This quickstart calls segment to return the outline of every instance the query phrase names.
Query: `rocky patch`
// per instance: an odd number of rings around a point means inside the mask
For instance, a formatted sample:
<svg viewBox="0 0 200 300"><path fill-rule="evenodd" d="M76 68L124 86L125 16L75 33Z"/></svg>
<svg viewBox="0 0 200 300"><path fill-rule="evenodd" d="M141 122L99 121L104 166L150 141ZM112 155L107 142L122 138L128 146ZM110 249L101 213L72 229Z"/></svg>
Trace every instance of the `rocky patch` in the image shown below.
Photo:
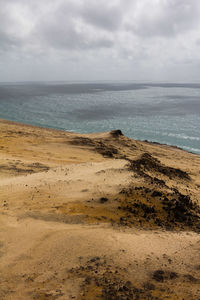
<svg viewBox="0 0 200 300"><path fill-rule="evenodd" d="M114 130L110 132L111 136L115 137L116 138L122 136L123 136L123 135L122 131L118 129L119 130Z"/></svg>
<svg viewBox="0 0 200 300"><path fill-rule="evenodd" d="M99 299L106 300L134 300L138 299L161 300L160 298L153 296L152 292L154 289L152 284L146 285L142 288L135 286L133 282L126 280L126 273L124 269L115 266L108 263L106 257L94 257L89 260L85 264L78 267L73 268L70 270L71 276L81 278L83 279L81 289L80 300L87 300L91 299L95 300Z"/></svg>
<svg viewBox="0 0 200 300"><path fill-rule="evenodd" d="M77 137L70 141L70 144L74 145L83 146L90 146L88 147L92 149L91 150L95 151L102 155L102 156L110 158L114 157L118 154L118 150L114 146L107 144L100 140L95 139L95 140L90 139L90 138L81 137Z"/></svg>
<svg viewBox="0 0 200 300"><path fill-rule="evenodd" d="M130 169L142 175L146 174L146 172L151 172L161 174L168 177L170 179L179 178L177 179L186 180L190 180L190 177L188 173L177 168L169 167L162 164L159 160L148 153L143 153L139 159L131 161L130 164Z"/></svg>
<svg viewBox="0 0 200 300"><path fill-rule="evenodd" d="M35 173L39 172L48 171L49 169L49 167L45 165L38 162L37 162L30 164L26 164L22 163L19 161L11 161L10 163L6 164L1 164L0 167L0 172L11 173L11 172L15 174L16 175L22 175Z"/></svg>
<svg viewBox="0 0 200 300"><path fill-rule="evenodd" d="M150 188L134 187L136 188L123 189L120 194L120 204L117 209L126 212L126 215L120 218L120 224L128 226L140 226L150 228L153 226L165 228L169 230L176 229L180 229L184 230L185 228L200 232L200 207L195 203L191 199L189 195L184 195L177 190L169 192L165 192L160 190L153 190L153 192Z"/></svg>
<svg viewBox="0 0 200 300"><path fill-rule="evenodd" d="M155 281L159 282L163 282L167 280L173 280L179 277L179 276L176 272L166 271L161 270L157 270L155 271L154 272L152 277Z"/></svg>

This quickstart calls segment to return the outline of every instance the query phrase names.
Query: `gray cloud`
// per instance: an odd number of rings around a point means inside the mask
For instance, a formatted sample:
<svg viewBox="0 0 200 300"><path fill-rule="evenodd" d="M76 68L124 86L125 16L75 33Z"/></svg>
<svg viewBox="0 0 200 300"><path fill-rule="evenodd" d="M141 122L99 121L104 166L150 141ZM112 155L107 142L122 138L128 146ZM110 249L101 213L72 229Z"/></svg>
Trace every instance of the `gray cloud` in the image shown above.
<svg viewBox="0 0 200 300"><path fill-rule="evenodd" d="M81 12L81 16L84 18L85 22L91 24L91 25L99 28L102 29L110 31L115 31L119 29L122 22L123 14L122 7L121 9L120 3L112 4L112 2L105 1L101 0L103 1L85 1L83 6L82 7ZM108 4L111 3L111 5Z"/></svg>
<svg viewBox="0 0 200 300"><path fill-rule="evenodd" d="M78 28L74 22L75 21L71 19L66 16L64 18L60 18L58 22L50 21L40 23L35 32L34 35L39 37L41 45L58 49L63 50L67 49L71 50L75 49L76 50L83 49L81 50L87 49L85 50L96 48L108 48L112 47L113 43L112 37L109 37L105 35L101 35L97 36L91 33L87 33L87 31L83 28Z"/></svg>
<svg viewBox="0 0 200 300"><path fill-rule="evenodd" d="M39 18L36 24L32 33L37 43L37 39L40 45L44 47L48 47L63 50L88 50L106 48L110 48L114 45L113 37L105 32L99 32L95 30L90 24L90 22L86 22L85 18L83 17L84 13L84 9L83 5L79 5L75 2L69 1L67 3L62 1L59 6L53 8L43 14L43 18Z"/></svg>
<svg viewBox="0 0 200 300"><path fill-rule="evenodd" d="M21 1L19 0L15 2L14 0L9 1L1 0L0 3L0 51L1 53L5 52L6 54L10 52L16 51L20 51L20 49L26 42L26 40L23 40L23 28L21 31L20 19L19 21L20 15L17 15L17 5L18 3L22 4L22 0Z"/></svg>
<svg viewBox="0 0 200 300"><path fill-rule="evenodd" d="M17 47L19 47L21 45L20 40L16 39L15 38L15 37L10 36L6 34L5 33L0 31L0 53L3 53L5 51L11 51L9 50L15 51Z"/></svg>
<svg viewBox="0 0 200 300"><path fill-rule="evenodd" d="M127 26L128 29L131 30L140 36L144 36L148 37L155 36L163 36L172 37L175 35L180 34L186 31L195 29L196 24L199 24L200 2L196 0L176 0L160 1L160 2L151 0L153 1L140 1L144 3L142 4L138 10L135 15L132 21Z"/></svg>
<svg viewBox="0 0 200 300"><path fill-rule="evenodd" d="M198 67L200 62L199 47L200 13L200 0L165 0L161 1L155 0L100 0L42 0L0 0L0 63L1 71L0 80L37 79L96 79L160 79L165 80L177 78L182 80L199 78L199 71Z"/></svg>

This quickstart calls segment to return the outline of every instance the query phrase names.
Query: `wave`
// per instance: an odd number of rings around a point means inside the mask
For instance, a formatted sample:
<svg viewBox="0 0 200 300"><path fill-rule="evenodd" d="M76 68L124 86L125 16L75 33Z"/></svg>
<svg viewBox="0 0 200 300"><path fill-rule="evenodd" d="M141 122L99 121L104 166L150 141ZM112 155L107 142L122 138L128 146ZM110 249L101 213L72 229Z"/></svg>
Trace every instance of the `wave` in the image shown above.
<svg viewBox="0 0 200 300"><path fill-rule="evenodd" d="M152 134L156 134L157 136L161 136L174 137L180 139L196 141L200 141L200 137L194 136L190 136L185 134L179 133L165 132L157 131L150 129L146 129L142 128L142 132L145 133Z"/></svg>
<svg viewBox="0 0 200 300"><path fill-rule="evenodd" d="M194 152L195 153L200 154L200 149L186 146L182 146L182 148L190 152Z"/></svg>
<svg viewBox="0 0 200 300"><path fill-rule="evenodd" d="M190 136L182 134L174 133L163 133L163 135L166 135L170 137L174 137L182 139L191 140L193 140L200 141L200 137Z"/></svg>

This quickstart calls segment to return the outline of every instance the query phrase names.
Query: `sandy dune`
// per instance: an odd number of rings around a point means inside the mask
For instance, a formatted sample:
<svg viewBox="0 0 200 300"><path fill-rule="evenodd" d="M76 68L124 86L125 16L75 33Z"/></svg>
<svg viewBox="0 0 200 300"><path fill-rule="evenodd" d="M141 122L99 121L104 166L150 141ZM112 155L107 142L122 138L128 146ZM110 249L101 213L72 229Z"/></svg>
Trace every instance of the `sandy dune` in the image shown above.
<svg viewBox="0 0 200 300"><path fill-rule="evenodd" d="M200 299L200 211L199 206L200 184L200 157L177 148L145 142L134 141L122 135L120 131L97 134L83 135L13 123L1 120L0 125L0 299L26 300L57 299L61 300L72 299L158 299Z"/></svg>

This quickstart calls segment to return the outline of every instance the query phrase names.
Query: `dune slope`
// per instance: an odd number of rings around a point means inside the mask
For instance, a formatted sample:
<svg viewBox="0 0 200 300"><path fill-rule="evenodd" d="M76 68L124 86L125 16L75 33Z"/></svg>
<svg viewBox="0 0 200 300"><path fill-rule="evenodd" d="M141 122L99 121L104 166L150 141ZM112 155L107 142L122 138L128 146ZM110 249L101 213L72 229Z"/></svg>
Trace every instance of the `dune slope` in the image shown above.
<svg viewBox="0 0 200 300"><path fill-rule="evenodd" d="M1 120L0 125L0 299L26 300L31 299L48 299L53 300L82 299L200 299L200 235L200 156L170 146L132 140L124 136L119 130L107 133L89 134L77 134L19 124Z"/></svg>

